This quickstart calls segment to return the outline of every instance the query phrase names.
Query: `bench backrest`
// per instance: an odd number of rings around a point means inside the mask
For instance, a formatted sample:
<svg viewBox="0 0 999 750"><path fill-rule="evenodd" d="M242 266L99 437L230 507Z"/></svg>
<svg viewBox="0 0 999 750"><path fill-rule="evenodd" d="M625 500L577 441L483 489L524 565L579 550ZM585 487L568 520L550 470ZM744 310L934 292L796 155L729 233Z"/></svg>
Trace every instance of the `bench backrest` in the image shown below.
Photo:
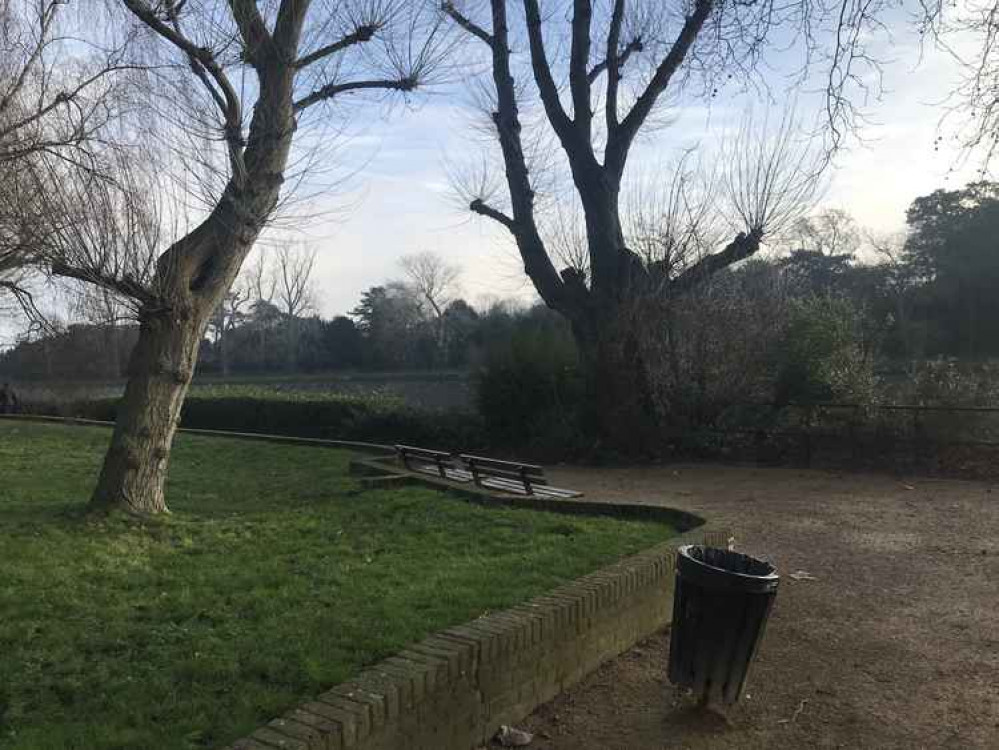
<svg viewBox="0 0 999 750"><path fill-rule="evenodd" d="M481 474L495 477L518 480L540 485L547 484L543 467L537 465L493 459L484 457L463 454L458 457L476 474Z"/></svg>
<svg viewBox="0 0 999 750"><path fill-rule="evenodd" d="M449 452L426 449L403 445L395 445L395 449L399 453L404 465L408 470L412 470L410 460L414 459L428 462L434 465L438 474L443 478L447 479L447 470L456 468L454 457Z"/></svg>
<svg viewBox="0 0 999 750"><path fill-rule="evenodd" d="M440 461L453 462L453 458L452 454L446 451L440 451L420 448L412 446L402 445L395 445L394 447L397 452L405 458L409 457L426 460L434 462Z"/></svg>

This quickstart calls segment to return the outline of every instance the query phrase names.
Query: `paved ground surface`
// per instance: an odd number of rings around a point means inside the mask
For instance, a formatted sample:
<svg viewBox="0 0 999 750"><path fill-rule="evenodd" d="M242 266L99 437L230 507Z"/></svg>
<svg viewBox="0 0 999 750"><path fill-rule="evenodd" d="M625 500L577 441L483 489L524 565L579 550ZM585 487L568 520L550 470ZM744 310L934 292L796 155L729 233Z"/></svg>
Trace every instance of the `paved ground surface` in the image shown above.
<svg viewBox="0 0 999 750"><path fill-rule="evenodd" d="M664 677L669 640L662 634L636 647L530 717L523 725L536 734L535 750L662 750L666 748L885 748L999 748L999 487L981 483L775 469L701 466L616 470L565 469L551 472L558 485L584 489L591 500L619 499L668 505L694 511L734 530L737 550L771 559L784 575L775 608L743 701L723 716L695 711L690 698L677 694ZM796 582L785 575L802 569L817 580Z"/></svg>

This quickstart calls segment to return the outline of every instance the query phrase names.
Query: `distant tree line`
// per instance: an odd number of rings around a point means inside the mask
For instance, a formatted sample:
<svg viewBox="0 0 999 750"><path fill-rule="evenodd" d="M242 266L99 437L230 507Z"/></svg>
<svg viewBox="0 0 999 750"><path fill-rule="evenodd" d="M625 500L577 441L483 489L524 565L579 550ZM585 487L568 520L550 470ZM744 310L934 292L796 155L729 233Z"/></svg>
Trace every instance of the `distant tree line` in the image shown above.
<svg viewBox="0 0 999 750"><path fill-rule="evenodd" d="M848 330L821 334L848 339L870 362L903 363L944 356L976 362L999 356L999 198L998 183L978 182L956 190L939 190L915 200L907 213L908 233L885 237L867 235L845 212L832 210L801 220L784 240L784 252L768 258L756 257L719 275L707 286L679 297L664 295L662 307L635 314L663 316L644 340L663 357L661 365L649 365L651 378L676 380L674 390L709 389L745 342L744 361L731 366L744 376L755 366L772 369L789 347L787 340L776 340L769 352L765 342L789 326L806 328L846 326ZM487 362L490 348L504 345L517 331L536 329L568 337L569 326L544 308L497 302L473 306L457 293L458 270L430 252L402 258L402 278L368 288L350 313L327 319L315 313L314 251L286 246L273 253L271 264L253 263L219 306L201 346L200 373L276 373L365 370L470 369ZM0 357L0 373L11 379L69 379L122 377L137 328L119 323L121 313L103 300L89 299L76 310L84 321L26 339ZM808 300L834 301L824 307L801 307ZM785 383L777 397L791 397L794 388ZM706 362L687 372L696 356Z"/></svg>
<svg viewBox="0 0 999 750"><path fill-rule="evenodd" d="M514 328L541 319L555 319L555 314L540 305L533 308L514 301L495 300L475 307L456 294L458 270L430 252L406 256L399 263L405 279L387 281L366 290L350 314L324 318L315 312L314 266L316 252L300 247L279 247L268 264L261 260L250 265L214 313L201 347L198 370L204 374L270 374L352 370L468 369L481 363L490 341L506 339ZM57 325L42 335L24 336L14 348L0 355L0 373L14 380L111 380L125 377L129 354L137 339L137 325L118 321L119 312L88 298L73 306L79 322Z"/></svg>
<svg viewBox="0 0 999 750"><path fill-rule="evenodd" d="M835 295L852 301L865 325L864 337L882 359L912 360L930 357L950 357L968 360L985 360L999 355L999 297L994 293L999 286L999 182L977 182L955 190L939 190L915 200L907 211L907 232L888 237L864 236L843 212L829 212L801 223L805 231L790 255L776 263L788 272L799 290L811 294ZM864 245L878 257L876 262L858 263L856 253Z"/></svg>

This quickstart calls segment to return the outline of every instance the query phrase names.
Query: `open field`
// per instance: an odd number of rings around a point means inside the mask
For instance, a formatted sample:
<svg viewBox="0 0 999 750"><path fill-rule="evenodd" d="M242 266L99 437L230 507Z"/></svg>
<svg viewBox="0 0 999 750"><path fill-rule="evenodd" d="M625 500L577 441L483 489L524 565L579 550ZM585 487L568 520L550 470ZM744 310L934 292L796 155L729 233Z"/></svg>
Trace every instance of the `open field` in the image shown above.
<svg viewBox="0 0 999 750"><path fill-rule="evenodd" d="M348 372L297 374L236 375L230 376L208 375L196 377L190 389L191 395L209 396L222 394L232 396L292 394L301 397L344 396L368 399L391 400L407 407L436 411L445 410L474 411L474 391L471 374L461 371L415 371L411 372ZM124 383L111 381L75 382L16 382L17 391L25 401L57 404L119 397L124 389Z"/></svg>
<svg viewBox="0 0 999 750"><path fill-rule="evenodd" d="M124 518L89 521L81 513L108 437L107 430L9 422L0 425L0 746L6 750L182 749L220 747L284 710L433 631L524 600L621 557L660 542L674 532L667 525L481 507L425 489L362 492L346 472L348 454L326 449L188 436L178 437L168 490L171 518L142 526Z"/></svg>

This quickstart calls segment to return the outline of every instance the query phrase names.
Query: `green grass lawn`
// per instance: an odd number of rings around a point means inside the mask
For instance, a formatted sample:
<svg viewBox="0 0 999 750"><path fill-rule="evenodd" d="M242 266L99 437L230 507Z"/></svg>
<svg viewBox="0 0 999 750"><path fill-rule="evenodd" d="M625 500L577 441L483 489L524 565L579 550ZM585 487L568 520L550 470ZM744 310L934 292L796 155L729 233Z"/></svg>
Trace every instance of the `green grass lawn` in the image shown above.
<svg viewBox="0 0 999 750"><path fill-rule="evenodd" d="M138 750L220 747L294 705L433 631L524 600L618 558L653 545L674 533L668 525L481 507L424 488L361 492L346 472L349 454L325 449L189 436L177 438L167 495L173 516L144 526L118 517L97 524L81 514L110 434L104 429L0 422L0 748L23 750L130 748Z"/></svg>

